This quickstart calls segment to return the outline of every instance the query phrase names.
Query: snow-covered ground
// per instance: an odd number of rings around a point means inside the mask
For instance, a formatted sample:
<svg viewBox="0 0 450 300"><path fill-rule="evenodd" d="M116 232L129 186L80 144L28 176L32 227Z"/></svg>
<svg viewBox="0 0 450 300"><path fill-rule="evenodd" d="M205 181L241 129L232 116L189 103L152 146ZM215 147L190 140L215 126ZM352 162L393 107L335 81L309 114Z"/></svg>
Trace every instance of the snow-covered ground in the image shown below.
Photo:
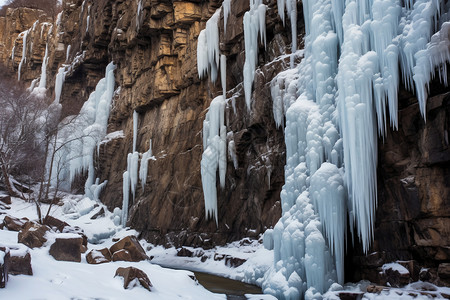
<svg viewBox="0 0 450 300"><path fill-rule="evenodd" d="M200 248L184 247L193 253L192 257L177 256L178 249L172 248L167 249L140 241L151 260L138 262L113 262L96 265L86 263L85 254L91 250L109 247L114 243L113 238L117 239L130 235L138 235L136 231L115 225L114 219L115 214L108 211L101 203L76 195L66 195L62 200L65 205L53 207L51 215L72 225L83 229L88 238L88 251L82 255L81 263L57 261L48 253L52 238L41 248L30 249L32 259L33 275L10 275L6 289L0 289L0 299L56 299L200 299L226 299L226 295L212 293L191 278L194 274L190 271L199 271L250 283L260 285L267 271L273 263L273 252L265 249L260 241L245 239L224 246L206 250ZM378 300L383 299L418 299L443 298L443 294L450 295L450 288L440 288L427 283L418 282L401 289L389 289L377 294L365 293L362 299ZM139 268L147 274L153 285L151 292L139 286L124 290L122 277L113 278L117 268L130 266ZM33 221L37 218L35 204L12 197L11 210L0 210L0 224L6 214L20 218L26 217ZM339 299L338 295L341 291L359 293L366 290L368 282L342 286L335 283L325 295L304 295L310 299ZM5 230L0 230L0 245L17 245L17 232ZM226 257L247 260L244 264L234 268L226 264ZM269 295L245 295L250 299L276 299ZM104 216L93 220L90 218L103 207L106 212ZM43 204L42 209L45 214L48 206ZM419 294L421 290L426 291L427 295Z"/></svg>
<svg viewBox="0 0 450 300"><path fill-rule="evenodd" d="M189 271L164 268L150 261L134 262L113 262L96 265L88 264L83 253L81 263L57 261L49 254L50 241L41 248L30 249L32 259L33 275L10 275L9 280L5 289L0 289L0 299L59 299L201 299L226 299L225 295L212 293L192 279L193 273ZM107 211L105 216L94 220L89 219L101 209L102 205L91 200L78 196L68 196L64 198L65 205L61 206L55 206L51 215L72 225L81 227L89 238L88 250L109 247L113 244L112 238L119 238L138 233L133 230L128 230L114 224L113 219L114 215ZM125 290L123 286L123 280L119 277L114 278L116 268L133 266L142 270L147 274L153 285L151 292L139 286ZM12 198L11 210L0 210L1 213L5 213L19 218L26 217L32 220L37 219L35 204L20 199ZM17 232L5 230L0 230L0 244L7 245L17 245ZM4 214L0 214L0 222L3 222ZM151 248L149 244L143 243L145 248ZM43 205L43 211L46 212L48 206ZM155 253L155 250L149 252Z"/></svg>

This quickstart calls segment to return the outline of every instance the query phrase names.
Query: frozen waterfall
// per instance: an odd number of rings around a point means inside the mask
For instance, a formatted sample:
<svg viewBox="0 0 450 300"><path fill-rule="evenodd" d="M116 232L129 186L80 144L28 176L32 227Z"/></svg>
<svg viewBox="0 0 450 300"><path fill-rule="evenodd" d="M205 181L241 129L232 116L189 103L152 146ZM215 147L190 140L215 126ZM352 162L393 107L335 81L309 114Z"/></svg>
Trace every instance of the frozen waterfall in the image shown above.
<svg viewBox="0 0 450 300"><path fill-rule="evenodd" d="M303 62L279 74L271 82L274 116L277 125L281 126L285 117L286 166L285 171L285 184L281 193L282 216L274 228L264 234L264 246L274 250L275 265L266 273L263 283L263 290L282 299L310 298L327 290L333 282L343 283L343 264L347 225L352 230L353 238L359 237L365 252L369 250L372 237L377 195L376 171L378 134L384 135L389 121L394 130L398 128L398 91L401 80L408 89L415 89L422 113L425 117L428 84L437 68L440 80L446 84L446 64L450 62L448 13L450 5L436 0L427 1L423 0L401 2L397 0L351 0L347 1L325 0L305 0L303 6L306 34ZM278 0L278 10L284 23L284 9L291 11L296 1Z"/></svg>

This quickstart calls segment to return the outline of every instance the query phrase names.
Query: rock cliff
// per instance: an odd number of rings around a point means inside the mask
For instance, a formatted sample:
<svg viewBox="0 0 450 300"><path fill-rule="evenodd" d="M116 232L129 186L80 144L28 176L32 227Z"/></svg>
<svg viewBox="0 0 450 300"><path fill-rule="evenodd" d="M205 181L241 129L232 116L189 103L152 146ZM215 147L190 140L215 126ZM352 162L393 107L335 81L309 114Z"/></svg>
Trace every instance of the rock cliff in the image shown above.
<svg viewBox="0 0 450 300"><path fill-rule="evenodd" d="M123 131L124 135L101 144L96 166L97 177L109 181L100 198L111 209L122 206L122 173L127 169L127 154L132 151L133 127L133 110L138 113L137 152L148 151L150 139L155 160L150 160L145 189L139 188L130 209L128 224L140 232L142 237L154 243L210 247L247 236L257 236L279 219L281 211L279 197L284 180L285 150L283 130L275 128L269 82L280 71L289 66L289 59L283 59L283 54L290 53L290 36L278 16L275 0L269 0L266 19L267 49L261 43L253 91L252 114L247 110L244 99L242 70L244 63L243 15L249 8L248 1L233 1L225 34L222 11L219 19L220 51L227 56L227 92L226 121L228 142L234 141L237 160L228 159L225 189L218 188L219 224L205 218L200 169L203 121L211 100L222 92L220 83L211 83L208 79L200 80L197 71L197 39L206 22L221 5L221 0L200 1L126 0L65 0L63 10L54 25L41 11L26 9L8 10L6 17L0 19L0 59L15 75L20 69L21 80L30 83L39 77L46 47L49 52L47 72L47 96L50 102L54 99L55 76L64 64L66 73L60 101L63 106L63 116L77 113L104 73L106 65L112 60L116 65L116 89L107 132ZM364 256L357 246L347 254L346 264L354 271L350 279L368 278L376 281L381 264L395 260L416 260L416 267L431 267L437 272L439 265L450 262L450 213L449 208L450 190L449 173L450 151L448 137L450 122L448 89L434 83L434 95L429 101L427 123L422 120L415 96L401 91L400 126L399 131L390 131L379 146L378 188L379 202L375 227L375 240L369 256ZM23 53L23 31L28 30L26 48ZM300 41L304 31L302 24L298 30ZM299 20L303 13L299 4Z"/></svg>

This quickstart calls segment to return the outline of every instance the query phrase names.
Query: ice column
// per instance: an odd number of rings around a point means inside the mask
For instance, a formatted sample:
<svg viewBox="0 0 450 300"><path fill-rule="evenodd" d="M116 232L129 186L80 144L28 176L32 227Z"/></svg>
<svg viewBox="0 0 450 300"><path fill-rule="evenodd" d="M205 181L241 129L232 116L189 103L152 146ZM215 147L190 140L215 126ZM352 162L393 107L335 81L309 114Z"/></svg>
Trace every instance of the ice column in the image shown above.
<svg viewBox="0 0 450 300"><path fill-rule="evenodd" d="M204 151L202 155L201 168L202 183L205 203L205 211L207 219L213 217L218 225L217 204L217 199L216 176L217 169L219 169L220 186L223 188L225 185L226 163L226 129L224 117L224 113L226 101L222 95L213 99L211 103L203 124L203 147Z"/></svg>
<svg viewBox="0 0 450 300"><path fill-rule="evenodd" d="M200 32L198 39L197 46L197 66L199 78L202 78L208 73L212 82L214 82L217 80L219 64L219 58L220 54L219 49L219 36L218 23L220 15L220 9L218 9L213 15L206 23L206 28Z"/></svg>
<svg viewBox="0 0 450 300"><path fill-rule="evenodd" d="M21 71L23 63L26 63L26 53L27 37L29 30L23 32L19 35L22 35L23 44L22 47L22 55L21 60L18 67L18 79L20 82L21 75Z"/></svg>
<svg viewBox="0 0 450 300"><path fill-rule="evenodd" d="M153 155L152 154L152 141L150 138L149 143L149 150L142 154L141 163L139 171L139 177L143 191L145 189L146 181L147 181L148 167L148 163L150 159L154 159Z"/></svg>
<svg viewBox="0 0 450 300"><path fill-rule="evenodd" d="M260 36L260 41L266 45L265 19L266 9L267 9L266 5L262 4L262 0L250 0L250 10L245 13L243 18L244 28L245 52L245 61L243 69L244 84L244 88L246 103L248 110L251 110L251 95L258 55L258 33Z"/></svg>

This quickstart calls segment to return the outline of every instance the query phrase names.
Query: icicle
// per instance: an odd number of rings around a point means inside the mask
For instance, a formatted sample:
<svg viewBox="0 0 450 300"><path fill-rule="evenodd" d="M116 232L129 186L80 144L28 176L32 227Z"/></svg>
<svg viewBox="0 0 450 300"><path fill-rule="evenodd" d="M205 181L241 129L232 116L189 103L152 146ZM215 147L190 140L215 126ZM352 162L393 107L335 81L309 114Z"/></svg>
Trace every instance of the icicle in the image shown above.
<svg viewBox="0 0 450 300"><path fill-rule="evenodd" d="M55 83L55 92L54 90L55 96L54 103L59 103L62 90L63 84L65 80L65 76L66 72L65 71L65 67L60 67L56 76Z"/></svg>
<svg viewBox="0 0 450 300"><path fill-rule="evenodd" d="M221 55L220 61L221 77L221 81L223 94L223 98L225 99L227 98L226 95L226 57L225 55Z"/></svg>
<svg viewBox="0 0 450 300"><path fill-rule="evenodd" d="M224 19L224 32L226 35L227 27L227 20L231 10L231 0L224 0L222 5L223 9Z"/></svg>
<svg viewBox="0 0 450 300"><path fill-rule="evenodd" d="M258 34L260 34L261 42L265 43L266 39L265 32L265 20L266 6L260 2L262 0L250 0L250 10L245 13L243 18L244 28L245 56L245 61L243 69L244 85L244 90L247 108L249 110L251 110L251 95L258 55Z"/></svg>
<svg viewBox="0 0 450 300"><path fill-rule="evenodd" d="M202 183L205 203L205 210L206 218L213 217L218 225L217 206L216 173L219 168L220 187L225 187L226 161L226 129L224 116L225 104L225 100L223 96L218 96L212 100L209 110L206 115L203 125L203 133L204 151L202 155L201 168Z"/></svg>
<svg viewBox="0 0 450 300"><path fill-rule="evenodd" d="M69 61L69 57L71 49L71 45L68 45L66 52L66 58L65 60L67 64Z"/></svg>
<svg viewBox="0 0 450 300"><path fill-rule="evenodd" d="M28 31L25 31L21 33L23 41L22 50L22 55L21 60L18 67L18 81L20 81L21 75L21 71L23 63L26 63L26 51L27 39Z"/></svg>
<svg viewBox="0 0 450 300"><path fill-rule="evenodd" d="M39 86L37 87L45 89L46 87L46 72L48 61L48 44L47 42L44 57L42 63L41 70L41 74L39 84Z"/></svg>
<svg viewBox="0 0 450 300"><path fill-rule="evenodd" d="M123 227L125 227L128 219L129 194L130 192L129 190L130 184L130 180L129 175L127 170L123 174L123 194L122 213L122 218L121 222Z"/></svg>
<svg viewBox="0 0 450 300"><path fill-rule="evenodd" d="M139 171L139 177L143 191L145 188L145 186L147 181L148 167L148 163L150 159L154 159L153 155L152 154L152 139L150 139L149 142L149 148L142 156L141 163Z"/></svg>
<svg viewBox="0 0 450 300"><path fill-rule="evenodd" d="M209 73L211 81L214 82L217 80L219 64L219 37L218 22L220 15L220 9L218 9L213 15L206 23L206 28L200 32L198 39L197 46L197 67L200 79L204 77L206 73Z"/></svg>
<svg viewBox="0 0 450 300"><path fill-rule="evenodd" d="M142 5L142 0L136 0L138 1L136 17L136 31L138 32L140 28L141 24L142 20L141 22Z"/></svg>
<svg viewBox="0 0 450 300"><path fill-rule="evenodd" d="M136 152L137 137L138 129L138 113L135 111L133 111L133 153Z"/></svg>

